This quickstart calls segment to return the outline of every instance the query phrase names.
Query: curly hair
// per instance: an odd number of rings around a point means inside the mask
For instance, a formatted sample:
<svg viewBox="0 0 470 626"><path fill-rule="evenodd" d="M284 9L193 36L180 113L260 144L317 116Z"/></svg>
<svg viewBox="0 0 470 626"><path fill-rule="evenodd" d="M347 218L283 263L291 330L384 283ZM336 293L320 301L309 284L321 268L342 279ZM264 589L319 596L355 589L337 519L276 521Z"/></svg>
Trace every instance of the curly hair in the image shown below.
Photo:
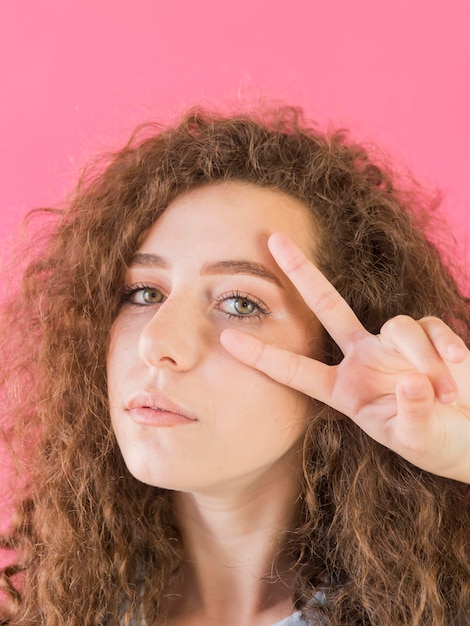
<svg viewBox="0 0 470 626"><path fill-rule="evenodd" d="M194 109L168 128L149 124L137 130L125 148L96 163L82 175L76 190L61 210L42 210L52 219L23 273L22 283L3 306L0 363L3 437L15 460L18 489L13 520L2 541L15 557L1 572L1 624L29 626L95 626L116 622L128 624L139 614L150 624L164 622L170 581L177 575L182 557L181 541L172 514L170 492L140 483L127 471L110 425L106 375L106 359L110 328L118 312L127 264L145 235L172 200L186 190L232 179L287 193L301 201L311 213L319 235L315 250L316 261L370 332L377 333L386 320L398 314L440 317L470 342L470 306L428 235L432 227L432 204L412 186L404 187L390 169L340 130L324 134L306 122L298 109L287 107L265 112L227 116ZM468 625L470 606L470 508L463 484L426 473L369 438L350 420L340 419L332 408L315 402L304 441L302 489L298 519L285 538L295 564L294 597L306 620L331 625ZM340 362L341 351L325 333L325 362Z"/></svg>

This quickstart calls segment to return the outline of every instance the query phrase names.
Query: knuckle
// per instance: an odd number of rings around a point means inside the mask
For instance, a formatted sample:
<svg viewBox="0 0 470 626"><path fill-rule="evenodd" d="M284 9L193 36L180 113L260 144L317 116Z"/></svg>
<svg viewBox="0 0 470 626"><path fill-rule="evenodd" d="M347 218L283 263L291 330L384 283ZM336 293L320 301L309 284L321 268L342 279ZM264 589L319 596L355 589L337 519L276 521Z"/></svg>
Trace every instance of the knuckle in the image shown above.
<svg viewBox="0 0 470 626"><path fill-rule="evenodd" d="M417 322L429 333L432 332L445 332L446 330L450 333L452 332L450 328L440 319L436 317L432 316L426 316L422 318Z"/></svg>
<svg viewBox="0 0 470 626"><path fill-rule="evenodd" d="M296 252L291 256L285 266L285 270L287 275L294 274L300 271L305 267L308 266L308 261L305 256L298 252Z"/></svg>
<svg viewBox="0 0 470 626"><path fill-rule="evenodd" d="M265 346L262 342L258 342L252 347L251 362L252 366L257 367L261 367L265 353Z"/></svg>
<svg viewBox="0 0 470 626"><path fill-rule="evenodd" d="M411 317L404 314L400 314L386 321L382 327L381 332L384 334L388 334L392 335L400 332L404 329L408 327L416 321Z"/></svg>
<svg viewBox="0 0 470 626"><path fill-rule="evenodd" d="M337 292L333 291L326 291L320 294L319 294L316 300L314 309L318 314L322 314L327 313L332 310L341 302L341 298Z"/></svg>
<svg viewBox="0 0 470 626"><path fill-rule="evenodd" d="M425 317L419 320L419 323L423 330L436 347L441 346L445 346L446 342L451 341L455 342L455 341L460 339L458 335L443 321L441 319L430 316L429 317Z"/></svg>
<svg viewBox="0 0 470 626"><path fill-rule="evenodd" d="M299 358L297 354L291 354L287 362L286 372L285 377L286 375L286 384L291 385L297 377L298 372L300 363L299 362Z"/></svg>
<svg viewBox="0 0 470 626"><path fill-rule="evenodd" d="M440 319L434 316L428 315L430 316L425 316L421 318L420 317L419 323L424 324L432 324L445 325L443 321Z"/></svg>

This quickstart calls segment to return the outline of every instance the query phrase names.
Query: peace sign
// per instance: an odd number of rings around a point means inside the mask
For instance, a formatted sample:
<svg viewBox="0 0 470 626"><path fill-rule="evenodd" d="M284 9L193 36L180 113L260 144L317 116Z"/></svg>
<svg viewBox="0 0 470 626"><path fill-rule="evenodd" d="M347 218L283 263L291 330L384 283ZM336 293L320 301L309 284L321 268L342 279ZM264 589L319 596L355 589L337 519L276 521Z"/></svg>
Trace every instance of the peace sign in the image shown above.
<svg viewBox="0 0 470 626"><path fill-rule="evenodd" d="M272 234L268 243L271 254L342 351L344 357L338 365L330 366L320 361L269 345L250 335L231 329L224 330L220 340L229 353L244 363L264 373L277 381L325 403L349 417L371 437L422 469L443 476L470 483L470 353L461 339L439 319L429 317L418 320L405 316L397 316L385 323L378 335L371 334L362 325L350 307L326 278L284 234Z"/></svg>

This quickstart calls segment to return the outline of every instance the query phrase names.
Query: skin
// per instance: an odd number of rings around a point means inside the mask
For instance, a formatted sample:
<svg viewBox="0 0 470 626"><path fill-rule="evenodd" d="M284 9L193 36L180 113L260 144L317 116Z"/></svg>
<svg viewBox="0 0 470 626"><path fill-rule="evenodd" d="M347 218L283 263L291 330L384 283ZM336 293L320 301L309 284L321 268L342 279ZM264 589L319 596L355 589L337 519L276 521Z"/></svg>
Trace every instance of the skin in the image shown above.
<svg viewBox="0 0 470 626"><path fill-rule="evenodd" d="M214 493L242 488L297 447L303 434L310 402L305 395L256 372L231 356L220 344L220 335L223 330L243 327L249 335L281 348L308 355L314 350L314 337L320 334L319 323L269 254L265 243L273 230L282 226L308 252L312 229L305 207L285 195L239 183L193 191L178 198L150 230L127 272L126 283L134 291L124 303L112 330L108 362L108 378L112 423L129 470L142 482L180 491ZM163 394L162 404L176 403L193 421L180 426L158 428L135 423L127 409L129 401L141 392ZM243 259L262 265L274 278L253 274L250 268L238 270L219 263ZM248 297L260 303L250 315ZM237 314L235 306L248 306L248 313ZM153 290L150 303L143 286ZM160 255L164 264L148 255Z"/></svg>
<svg viewBox="0 0 470 626"><path fill-rule="evenodd" d="M313 355L321 336L321 325L266 248L269 236L276 230L286 231L307 254L315 233L306 207L285 194L238 182L193 190L177 198L147 233L136 258L127 270L126 283L134 292L127 296L112 329L108 361L108 382L112 424L125 461L131 473L143 482L173 490L175 511L186 554L183 576L172 592L182 596L171 608L168 624L270 625L293 612L287 560L278 554L281 539L295 512L299 492L300 448L311 403L305 394L286 386L234 358L220 343L221 332L243 328L244 334L303 355ZM128 409L129 400L143 391L165 395L162 404L177 404L193 421L164 427L137 423ZM264 267L269 274L259 275L250 268L232 265L240 259ZM251 315L242 310L248 297L260 303ZM273 568L282 572L271 581ZM158 260L147 255L160 255L165 261ZM239 304L243 314L234 315Z"/></svg>
<svg viewBox="0 0 470 626"><path fill-rule="evenodd" d="M181 578L172 591L179 597L170 608L169 624L228 624L266 626L292 613L287 559L277 553L283 533L295 511L299 473L299 449L309 409L308 395L327 403L357 422L369 435L427 471L470 482L470 395L465 384L470 375L470 356L463 342L439 320L428 318L416 321L402 315L386 323L378 336L369 335L341 297L308 259L314 230L305 207L285 194L238 183L196 189L176 199L151 229L138 252L164 256L166 266L135 265L128 269L128 285L148 285L158 291L156 301L140 307L124 304L113 328L108 363L109 391L113 426L129 470L141 481L175 490L174 504L187 558ZM166 427L137 424L128 417L127 399L144 388L163 392L193 417L195 423ZM206 272L206 263L243 258L263 265L277 280L225 271ZM321 337L320 321L342 348L344 360L332 368L314 359L315 349ZM247 321L227 316L234 311L234 289L262 301L269 314ZM264 580L274 569L281 573L274 583ZM142 290L131 295L134 301L144 304Z"/></svg>
<svg viewBox="0 0 470 626"><path fill-rule="evenodd" d="M270 236L269 247L275 259L342 350L344 358L339 365L331 367L319 362L231 331L225 331L221 337L222 344L236 358L278 380L337 409L355 421L370 436L424 470L470 484L470 354L463 341L439 319L428 317L416 321L406 316L399 316L388 321L377 335L372 335L365 330L351 309L328 281L288 237L278 233Z"/></svg>

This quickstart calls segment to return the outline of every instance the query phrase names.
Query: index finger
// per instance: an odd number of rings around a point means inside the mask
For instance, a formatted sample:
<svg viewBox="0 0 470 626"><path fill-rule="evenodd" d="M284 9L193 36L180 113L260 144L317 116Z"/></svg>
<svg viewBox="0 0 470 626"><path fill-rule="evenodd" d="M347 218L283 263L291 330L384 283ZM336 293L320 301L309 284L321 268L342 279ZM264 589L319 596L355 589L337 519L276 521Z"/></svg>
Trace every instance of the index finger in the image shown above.
<svg viewBox="0 0 470 626"><path fill-rule="evenodd" d="M269 250L279 266L292 282L306 303L338 345L344 354L347 347L368 333L345 300L321 272L285 234L273 232L268 241Z"/></svg>

